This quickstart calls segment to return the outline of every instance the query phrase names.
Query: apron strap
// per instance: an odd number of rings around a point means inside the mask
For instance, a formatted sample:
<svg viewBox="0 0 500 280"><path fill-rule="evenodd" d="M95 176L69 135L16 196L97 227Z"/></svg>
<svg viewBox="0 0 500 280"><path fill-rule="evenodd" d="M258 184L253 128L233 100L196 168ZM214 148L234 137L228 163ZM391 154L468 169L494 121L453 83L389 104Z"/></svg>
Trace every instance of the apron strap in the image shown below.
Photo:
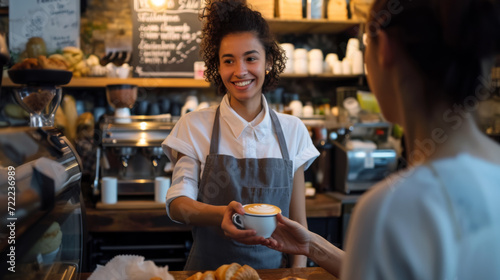
<svg viewBox="0 0 500 280"><path fill-rule="evenodd" d="M286 143L280 123L276 114L273 109L268 108L273 125L273 126L277 135L282 155L283 159L288 160L289 160L289 156L287 147Z"/></svg>
<svg viewBox="0 0 500 280"><path fill-rule="evenodd" d="M279 144L283 159L289 160L289 155L286 143L280 123L276 114L273 110L269 108L269 111L272 123L278 139ZM220 122L219 118L220 114L220 106L218 106L216 112L211 138L210 147L210 154L218 154L218 148L220 133Z"/></svg>
<svg viewBox="0 0 500 280"><path fill-rule="evenodd" d="M214 122L211 138L210 147L210 153L208 154L218 154L218 148L220 133L220 126L219 122L220 110L220 104L217 108L215 117Z"/></svg>

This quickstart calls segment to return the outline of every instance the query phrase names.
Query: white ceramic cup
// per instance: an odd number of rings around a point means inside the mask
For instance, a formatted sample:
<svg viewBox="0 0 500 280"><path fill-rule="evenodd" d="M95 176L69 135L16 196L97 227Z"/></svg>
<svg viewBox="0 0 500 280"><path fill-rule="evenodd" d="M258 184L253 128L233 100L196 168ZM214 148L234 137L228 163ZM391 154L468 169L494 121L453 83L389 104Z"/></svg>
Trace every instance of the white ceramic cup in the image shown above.
<svg viewBox="0 0 500 280"><path fill-rule="evenodd" d="M171 183L171 181L169 177L156 177L155 180L155 187L154 191L155 195L155 200L156 202L165 203L166 201L166 195Z"/></svg>
<svg viewBox="0 0 500 280"><path fill-rule="evenodd" d="M294 62L294 73L297 74L307 74L308 72L308 63L307 59L295 59Z"/></svg>
<svg viewBox="0 0 500 280"><path fill-rule="evenodd" d="M326 55L325 60L325 72L328 73L333 73L334 67L334 62L337 61L338 61L338 55L334 53L330 53Z"/></svg>
<svg viewBox="0 0 500 280"><path fill-rule="evenodd" d="M325 59L330 65L334 63L332 62L339 61L338 55L335 53L328 53L325 58Z"/></svg>
<svg viewBox="0 0 500 280"><path fill-rule="evenodd" d="M116 76L123 79L128 78L130 73L130 66L127 65L129 64L125 64L119 67L116 67Z"/></svg>
<svg viewBox="0 0 500 280"><path fill-rule="evenodd" d="M321 60L309 60L308 69L308 73L311 74L322 74L323 72L323 61Z"/></svg>
<svg viewBox="0 0 500 280"><path fill-rule="evenodd" d="M103 177L101 181L101 202L105 204L113 204L117 203L117 178L115 177Z"/></svg>
<svg viewBox="0 0 500 280"><path fill-rule="evenodd" d="M313 49L308 52L308 59L311 60L320 60L322 61L324 59L323 52L319 49Z"/></svg>
<svg viewBox="0 0 500 280"><path fill-rule="evenodd" d="M362 51L358 50L354 52L353 51L352 60L352 74L359 75L363 74L364 66L364 62L363 55Z"/></svg>
<svg viewBox="0 0 500 280"><path fill-rule="evenodd" d="M268 204L259 203L257 204L249 204L242 206L245 210L245 215L241 215L237 213L233 214L232 219L234 224L244 229L251 229L255 230L257 236L261 236L265 238L269 238L272 234L276 228L277 224L277 220L276 215L282 212L280 208L276 206Z"/></svg>
<svg viewBox="0 0 500 280"><path fill-rule="evenodd" d="M285 74L290 74L294 73L294 63L293 56L292 58L288 58L286 61L285 68L283 72Z"/></svg>
<svg viewBox="0 0 500 280"><path fill-rule="evenodd" d="M359 50L360 44L359 40L356 38L352 38L348 40L348 42L346 50L346 57L350 59L352 59L352 57L353 53Z"/></svg>
<svg viewBox="0 0 500 280"><path fill-rule="evenodd" d="M333 74L338 75L342 75L343 73L343 71L342 62L338 60L336 61L334 61L332 65L332 70Z"/></svg>
<svg viewBox="0 0 500 280"><path fill-rule="evenodd" d="M303 59L307 60L308 56L308 51L306 49L302 48L298 48L294 50L294 60L298 60Z"/></svg>
<svg viewBox="0 0 500 280"><path fill-rule="evenodd" d="M293 59L294 57L294 52L295 48L293 44L287 43L283 43L279 45L281 46L281 48L285 51L285 55L286 55L288 59Z"/></svg>
<svg viewBox="0 0 500 280"><path fill-rule="evenodd" d="M344 58L342 62L342 74L347 75L351 75L352 73L352 65L350 60L346 58Z"/></svg>

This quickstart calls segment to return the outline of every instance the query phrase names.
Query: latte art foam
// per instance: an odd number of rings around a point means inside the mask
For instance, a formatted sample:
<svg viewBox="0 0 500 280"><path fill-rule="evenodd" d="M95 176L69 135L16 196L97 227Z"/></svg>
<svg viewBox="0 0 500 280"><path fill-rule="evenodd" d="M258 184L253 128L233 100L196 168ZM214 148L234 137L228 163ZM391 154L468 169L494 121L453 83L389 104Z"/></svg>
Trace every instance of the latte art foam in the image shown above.
<svg viewBox="0 0 500 280"><path fill-rule="evenodd" d="M280 208L273 205L267 204L249 204L244 206L244 209L247 214L262 215L274 215L282 212Z"/></svg>

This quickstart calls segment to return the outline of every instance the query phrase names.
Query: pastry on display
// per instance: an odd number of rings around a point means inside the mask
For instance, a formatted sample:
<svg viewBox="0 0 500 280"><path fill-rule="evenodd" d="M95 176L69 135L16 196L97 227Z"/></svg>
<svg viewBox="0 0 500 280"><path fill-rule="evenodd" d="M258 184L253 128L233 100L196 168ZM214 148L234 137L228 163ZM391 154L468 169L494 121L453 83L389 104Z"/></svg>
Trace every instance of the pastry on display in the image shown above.
<svg viewBox="0 0 500 280"><path fill-rule="evenodd" d="M42 69L51 70L68 70L68 66L66 62L62 59L55 57L51 57L47 58L45 55L41 55L36 58L27 58L20 62L15 64L11 68L11 70L38 70Z"/></svg>
<svg viewBox="0 0 500 280"><path fill-rule="evenodd" d="M241 268L241 267L242 266L237 263L234 263L230 264L226 264L219 267L215 272L216 278L219 280L230 280L232 276L236 273L237 270Z"/></svg>
<svg viewBox="0 0 500 280"><path fill-rule="evenodd" d="M221 266L214 271L197 272L185 280L260 280L259 276L256 270L250 266L246 265L242 266L236 263L226 264Z"/></svg>
<svg viewBox="0 0 500 280"><path fill-rule="evenodd" d="M28 254L30 256L35 256L39 254L45 255L46 254L52 253L58 250L61 244L62 240L62 232L59 223L53 222L46 231L30 250Z"/></svg>

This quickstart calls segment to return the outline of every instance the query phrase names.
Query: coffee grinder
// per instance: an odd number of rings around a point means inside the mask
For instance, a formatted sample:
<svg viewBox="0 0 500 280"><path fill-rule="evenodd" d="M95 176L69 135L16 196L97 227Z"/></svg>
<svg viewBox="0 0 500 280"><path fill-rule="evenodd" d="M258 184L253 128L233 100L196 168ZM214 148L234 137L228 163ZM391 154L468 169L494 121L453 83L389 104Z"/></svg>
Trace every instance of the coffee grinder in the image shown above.
<svg viewBox="0 0 500 280"><path fill-rule="evenodd" d="M68 71L58 70L32 69L22 69L18 70L8 70L9 76L14 83L23 85L22 87L14 88L14 98L18 104L30 114L30 127L54 127L54 121L55 113L59 106L62 96L62 89L60 85L68 84L72 77L72 72Z"/></svg>

